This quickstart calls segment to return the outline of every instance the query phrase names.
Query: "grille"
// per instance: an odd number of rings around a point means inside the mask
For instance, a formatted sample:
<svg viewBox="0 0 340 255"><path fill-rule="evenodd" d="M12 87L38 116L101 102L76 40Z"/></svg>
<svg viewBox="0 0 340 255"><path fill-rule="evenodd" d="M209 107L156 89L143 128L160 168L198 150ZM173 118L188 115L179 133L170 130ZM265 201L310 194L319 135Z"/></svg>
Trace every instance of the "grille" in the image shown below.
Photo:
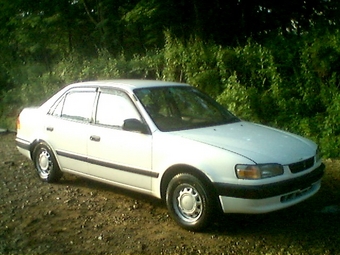
<svg viewBox="0 0 340 255"><path fill-rule="evenodd" d="M317 187L314 183L313 185L302 190L299 190L295 192L289 194L281 197L281 202L289 202L293 200L297 199L306 195L312 192Z"/></svg>
<svg viewBox="0 0 340 255"><path fill-rule="evenodd" d="M305 170L313 166L314 164L314 157L310 157L312 158L306 159L306 160L295 163L289 165L289 167L292 173L297 173Z"/></svg>

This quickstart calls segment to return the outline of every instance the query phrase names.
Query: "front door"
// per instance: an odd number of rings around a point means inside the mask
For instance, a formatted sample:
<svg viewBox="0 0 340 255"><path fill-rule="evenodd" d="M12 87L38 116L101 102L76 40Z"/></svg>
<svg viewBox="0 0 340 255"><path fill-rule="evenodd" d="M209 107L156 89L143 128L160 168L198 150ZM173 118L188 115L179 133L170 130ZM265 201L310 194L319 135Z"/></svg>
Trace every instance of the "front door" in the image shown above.
<svg viewBox="0 0 340 255"><path fill-rule="evenodd" d="M88 139L88 158L89 166L88 173L94 177L112 182L124 187L133 187L142 190L146 192L151 190L151 179L153 175L151 162L152 144L152 135L126 131L122 129L123 124L125 119L137 119L143 121L132 101L126 93L119 90L109 89L99 92L96 110L95 121L91 127Z"/></svg>

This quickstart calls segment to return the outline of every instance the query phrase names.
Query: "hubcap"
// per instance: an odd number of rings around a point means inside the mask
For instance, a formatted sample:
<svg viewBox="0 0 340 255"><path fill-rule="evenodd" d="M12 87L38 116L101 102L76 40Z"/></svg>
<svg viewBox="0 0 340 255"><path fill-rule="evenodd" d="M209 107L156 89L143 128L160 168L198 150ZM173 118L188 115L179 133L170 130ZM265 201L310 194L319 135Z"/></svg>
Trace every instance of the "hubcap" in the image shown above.
<svg viewBox="0 0 340 255"><path fill-rule="evenodd" d="M202 207L202 199L200 195L193 186L188 186L183 188L179 188L175 194L177 202L177 210L181 218L186 221L190 221L191 222L196 220L201 216L203 208Z"/></svg>
<svg viewBox="0 0 340 255"><path fill-rule="evenodd" d="M48 151L44 150L40 153L38 160L39 168L40 175L47 175L49 172L51 168L52 164L51 157Z"/></svg>

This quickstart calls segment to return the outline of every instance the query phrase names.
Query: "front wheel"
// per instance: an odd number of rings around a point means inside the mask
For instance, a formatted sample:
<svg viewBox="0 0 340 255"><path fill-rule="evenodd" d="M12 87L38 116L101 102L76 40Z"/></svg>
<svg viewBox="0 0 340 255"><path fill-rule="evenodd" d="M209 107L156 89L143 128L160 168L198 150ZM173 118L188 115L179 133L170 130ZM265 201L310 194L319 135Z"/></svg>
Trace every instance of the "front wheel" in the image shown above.
<svg viewBox="0 0 340 255"><path fill-rule="evenodd" d="M42 181L51 182L56 182L61 178L62 174L62 173L54 156L52 151L49 147L49 146L44 143L39 143L35 148L33 154L33 159L36 170L39 177Z"/></svg>
<svg viewBox="0 0 340 255"><path fill-rule="evenodd" d="M203 182L193 175L186 173L182 173L175 176L169 183L166 193L166 202L170 216L175 220L177 224L186 229L196 231L204 229L209 224L216 206L215 205L215 198L209 191L208 187L205 186Z"/></svg>

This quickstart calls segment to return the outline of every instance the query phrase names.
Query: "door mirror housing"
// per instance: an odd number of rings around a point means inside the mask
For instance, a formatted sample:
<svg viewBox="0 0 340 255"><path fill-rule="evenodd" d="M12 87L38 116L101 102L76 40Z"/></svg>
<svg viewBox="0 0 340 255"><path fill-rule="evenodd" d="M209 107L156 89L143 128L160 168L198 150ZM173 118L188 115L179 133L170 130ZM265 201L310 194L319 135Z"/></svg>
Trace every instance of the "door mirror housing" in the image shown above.
<svg viewBox="0 0 340 255"><path fill-rule="evenodd" d="M146 124L142 123L140 120L136 119L128 119L124 120L124 123L122 128L126 131L139 132L144 134L148 134L149 132L149 130Z"/></svg>

